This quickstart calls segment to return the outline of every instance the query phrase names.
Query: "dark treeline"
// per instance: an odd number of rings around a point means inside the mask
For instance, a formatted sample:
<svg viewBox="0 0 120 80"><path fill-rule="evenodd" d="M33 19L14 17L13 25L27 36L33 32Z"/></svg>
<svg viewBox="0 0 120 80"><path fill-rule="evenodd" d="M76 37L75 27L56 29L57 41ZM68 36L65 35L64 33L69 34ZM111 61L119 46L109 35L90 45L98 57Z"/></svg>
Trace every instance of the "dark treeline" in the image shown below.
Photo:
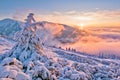
<svg viewBox="0 0 120 80"><path fill-rule="evenodd" d="M120 56L113 54L108 54L101 52L100 52L97 54L91 54L84 52L77 51L76 49L70 47L66 47L65 49L61 47L52 46L50 47L56 48L67 51L74 52L75 53L84 55L94 57L105 59L120 59Z"/></svg>

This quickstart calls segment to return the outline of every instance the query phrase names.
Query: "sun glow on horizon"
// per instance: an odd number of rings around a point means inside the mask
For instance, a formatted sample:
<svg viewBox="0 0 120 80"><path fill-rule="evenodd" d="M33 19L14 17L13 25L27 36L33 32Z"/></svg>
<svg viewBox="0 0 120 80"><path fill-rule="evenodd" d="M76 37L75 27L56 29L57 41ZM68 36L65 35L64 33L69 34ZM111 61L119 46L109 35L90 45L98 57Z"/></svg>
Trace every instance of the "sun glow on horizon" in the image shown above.
<svg viewBox="0 0 120 80"><path fill-rule="evenodd" d="M47 21L57 23L69 25L75 27L73 26L78 26L79 29L84 29L84 27L120 27L119 24L120 26L119 20L120 22L120 10L101 10L97 11L74 11L70 12L70 11L61 12L57 11L59 12L53 12L45 14L43 14L39 12L33 12L35 13L35 17L36 21ZM20 19L24 20L27 13L29 13L29 11L24 13L15 14L13 18L17 20L22 20Z"/></svg>
<svg viewBox="0 0 120 80"><path fill-rule="evenodd" d="M83 30L85 26L82 22L80 25L80 29Z"/></svg>

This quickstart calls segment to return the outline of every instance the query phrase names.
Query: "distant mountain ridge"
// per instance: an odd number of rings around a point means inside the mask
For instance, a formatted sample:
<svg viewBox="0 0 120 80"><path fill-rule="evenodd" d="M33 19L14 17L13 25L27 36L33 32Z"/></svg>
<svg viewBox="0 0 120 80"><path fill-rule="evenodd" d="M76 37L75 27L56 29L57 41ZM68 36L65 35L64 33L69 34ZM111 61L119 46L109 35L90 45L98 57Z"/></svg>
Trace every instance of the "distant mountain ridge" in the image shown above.
<svg viewBox="0 0 120 80"><path fill-rule="evenodd" d="M47 36L48 38L48 35L50 40L50 36L53 40L56 40L61 43L73 43L77 41L78 39L79 41L80 36L83 36L88 35L83 31L81 31L73 27L63 24L54 23L45 21L43 21L41 22L44 28L45 29L41 29L41 26L38 25L37 28L38 34L39 34L41 38L45 38ZM0 20L0 35L8 37L13 39L13 38L16 33L17 32L21 30L24 26L24 22L17 21L12 19L7 18L7 19Z"/></svg>
<svg viewBox="0 0 120 80"><path fill-rule="evenodd" d="M13 36L16 32L21 30L22 29L21 26L21 22L11 19L7 18L6 19L0 20L0 35L4 36L13 37Z"/></svg>

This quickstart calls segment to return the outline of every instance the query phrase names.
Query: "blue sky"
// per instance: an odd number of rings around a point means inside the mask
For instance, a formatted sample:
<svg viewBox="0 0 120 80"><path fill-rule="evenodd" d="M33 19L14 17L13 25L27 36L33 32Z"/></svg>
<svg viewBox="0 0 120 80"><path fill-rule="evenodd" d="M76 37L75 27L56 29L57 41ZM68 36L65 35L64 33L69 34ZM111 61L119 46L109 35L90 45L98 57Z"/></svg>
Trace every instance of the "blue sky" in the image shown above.
<svg viewBox="0 0 120 80"><path fill-rule="evenodd" d="M20 9L20 10L24 9L22 10L28 9L35 10L39 10L43 13L48 13L54 11L59 11L74 10L94 10L95 8L106 9L111 9L109 10L114 9L112 10L116 9L120 9L120 0L33 0L35 1L31 0L0 0L0 13L3 14L13 13L14 11Z"/></svg>
<svg viewBox="0 0 120 80"><path fill-rule="evenodd" d="M115 17L114 22L116 21L115 20L118 20L117 17L120 17L120 15L118 15L120 12L120 0L0 0L0 19L7 18L14 18L23 20L27 14L27 13L32 12L33 12L39 15L42 20L55 21L62 23L66 21L63 20L68 19L70 19L70 18L67 17L70 16L72 15L68 15L66 17L66 13L64 12L70 12L75 13L71 16L74 16L74 18L71 18L71 21L73 22L77 22L78 21L73 21L72 19L76 19L76 17L78 14L82 16L78 16L78 18L77 19L84 23L86 22L86 24L89 19L90 21L92 16L92 20L96 18L93 16L98 15L102 14L102 15L98 17L105 17L105 15L108 15L108 17L111 17L111 13L113 16L114 14L113 18L109 18L109 19L113 19ZM56 14L55 19L53 18L53 13L55 13L57 12L57 16ZM91 14L87 17L83 16L86 15L85 13ZM105 18L104 19L107 23L108 18ZM58 13L62 13L62 15L59 15ZM102 19L98 19L99 22ZM98 12L93 12L97 10ZM67 23L71 23L71 22L65 22ZM83 11L84 13L84 14L82 13ZM115 24L119 24L117 23L115 23ZM101 13L102 12L104 13Z"/></svg>

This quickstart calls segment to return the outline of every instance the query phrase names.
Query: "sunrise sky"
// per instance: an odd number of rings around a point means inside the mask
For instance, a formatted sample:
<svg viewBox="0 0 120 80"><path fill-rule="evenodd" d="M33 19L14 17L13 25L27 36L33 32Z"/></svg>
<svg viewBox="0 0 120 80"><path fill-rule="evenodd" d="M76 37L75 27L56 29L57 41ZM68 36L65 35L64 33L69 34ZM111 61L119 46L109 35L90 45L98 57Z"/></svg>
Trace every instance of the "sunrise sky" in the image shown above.
<svg viewBox="0 0 120 80"><path fill-rule="evenodd" d="M105 26L111 27L110 26L114 27L119 26L120 26L120 0L33 0L35 1L29 0L0 0L0 20L4 19L5 18L12 18L17 20L21 20L23 21L26 17L26 15L30 12L31 12L35 13L35 17L38 21L41 20L49 21L58 23L62 23L70 25L85 26Z"/></svg>

